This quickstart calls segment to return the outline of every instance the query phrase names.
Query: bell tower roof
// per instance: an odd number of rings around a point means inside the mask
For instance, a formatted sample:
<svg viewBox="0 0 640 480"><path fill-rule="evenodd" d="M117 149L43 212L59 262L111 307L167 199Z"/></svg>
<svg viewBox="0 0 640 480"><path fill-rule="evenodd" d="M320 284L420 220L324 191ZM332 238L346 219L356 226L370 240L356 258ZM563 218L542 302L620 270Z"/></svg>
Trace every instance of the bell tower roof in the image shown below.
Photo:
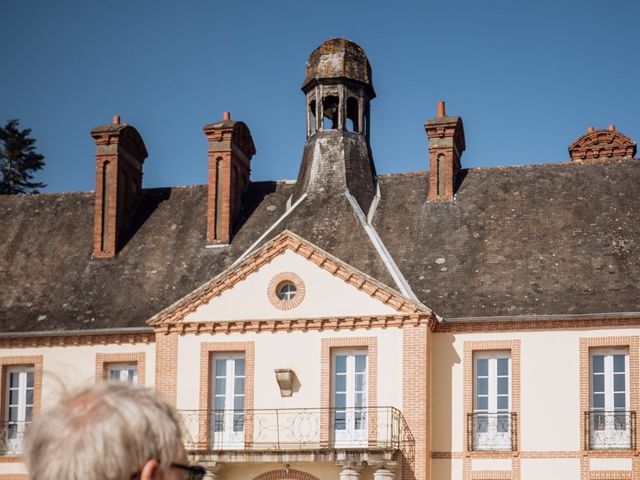
<svg viewBox="0 0 640 480"><path fill-rule="evenodd" d="M306 64L306 75L302 87L303 92L307 93L318 82L332 83L347 80L359 83L366 88L370 99L376 97L372 82L371 67L364 49L355 43L343 38L335 38L326 41L312 52Z"/></svg>

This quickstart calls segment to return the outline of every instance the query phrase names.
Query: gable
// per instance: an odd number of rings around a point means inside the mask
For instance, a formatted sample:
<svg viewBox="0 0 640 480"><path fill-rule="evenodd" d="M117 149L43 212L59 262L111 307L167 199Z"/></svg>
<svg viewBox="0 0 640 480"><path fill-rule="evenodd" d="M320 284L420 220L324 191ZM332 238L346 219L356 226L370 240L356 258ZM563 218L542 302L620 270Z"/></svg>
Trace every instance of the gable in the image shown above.
<svg viewBox="0 0 640 480"><path fill-rule="evenodd" d="M183 318L184 322L242 320L285 318L309 318L343 316L386 315L397 313L396 309L371 296L325 270L299 254L288 250L247 277ZM287 278L296 278L296 283L301 282L303 289L298 285L296 296L303 296L300 303L290 308L282 302L274 301L274 294L280 280L285 282Z"/></svg>
<svg viewBox="0 0 640 480"><path fill-rule="evenodd" d="M151 318L148 323L157 326L162 325L166 326L178 323L243 320L321 318L340 316L355 317L424 314L431 316L432 312L422 304L406 297L389 287L359 271L289 231L284 231L238 264L231 267L180 300ZM300 295L282 305L275 293L280 281L292 278Z"/></svg>

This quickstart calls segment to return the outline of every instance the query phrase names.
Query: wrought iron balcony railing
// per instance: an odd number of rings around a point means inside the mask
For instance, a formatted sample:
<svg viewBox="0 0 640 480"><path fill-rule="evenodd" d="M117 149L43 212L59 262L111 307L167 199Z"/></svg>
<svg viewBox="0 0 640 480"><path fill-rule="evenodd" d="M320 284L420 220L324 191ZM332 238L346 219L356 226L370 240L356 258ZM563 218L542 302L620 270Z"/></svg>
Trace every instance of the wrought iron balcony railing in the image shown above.
<svg viewBox="0 0 640 480"><path fill-rule="evenodd" d="M517 414L513 412L487 413L474 412L467 415L467 438L469 451L513 451L517 450L516 440L517 418Z"/></svg>
<svg viewBox="0 0 640 480"><path fill-rule="evenodd" d="M585 450L606 449L625 449L636 450L636 411L602 411L594 410L592 411L584 412L585 446Z"/></svg>
<svg viewBox="0 0 640 480"><path fill-rule="evenodd" d="M409 460L414 458L415 441L400 411L392 407L364 407L347 409L325 408L228 410L178 410L186 449L191 452L203 452L225 450L307 450L327 448L366 449L370 448L400 450Z"/></svg>
<svg viewBox="0 0 640 480"><path fill-rule="evenodd" d="M1 435L0 440L0 454L5 455L20 454L23 452L24 442L24 435L26 427L31 422L5 422L0 424L0 431Z"/></svg>

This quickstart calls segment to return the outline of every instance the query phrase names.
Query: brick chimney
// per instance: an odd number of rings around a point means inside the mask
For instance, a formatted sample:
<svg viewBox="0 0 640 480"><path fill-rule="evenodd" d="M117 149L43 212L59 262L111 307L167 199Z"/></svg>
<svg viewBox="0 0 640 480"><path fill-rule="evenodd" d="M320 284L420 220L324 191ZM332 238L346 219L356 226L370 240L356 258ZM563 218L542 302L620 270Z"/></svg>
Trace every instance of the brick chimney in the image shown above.
<svg viewBox="0 0 640 480"><path fill-rule="evenodd" d="M112 258L117 252L124 232L131 222L142 187L142 165L148 155L144 142L136 129L126 124L120 124L120 117L116 115L112 124L98 126L90 132L96 143L96 177L93 246L93 257L98 258Z"/></svg>
<svg viewBox="0 0 640 480"><path fill-rule="evenodd" d="M462 118L455 116L446 116L444 101L439 100L437 111L437 117L426 121L424 125L429 141L429 154L430 168L428 197L430 201L447 200L452 200L455 193L455 182L456 176L461 167L460 159L465 148L465 139Z"/></svg>
<svg viewBox="0 0 640 480"><path fill-rule="evenodd" d="M597 130L589 126L586 133L579 138L568 147L569 153L572 161L584 162L593 161L598 161L610 159L632 159L636 153L637 149L636 143L632 141L629 137L617 131L615 125L611 124L607 129L601 129Z"/></svg>
<svg viewBox="0 0 640 480"><path fill-rule="evenodd" d="M250 181L250 165L251 159L256 152L252 136L246 124L231 120L230 112L224 112L222 121L204 126L204 131L208 141L208 189L207 212L207 243L212 244L229 244L232 238L234 222L241 210L242 196L248 188Z"/></svg>

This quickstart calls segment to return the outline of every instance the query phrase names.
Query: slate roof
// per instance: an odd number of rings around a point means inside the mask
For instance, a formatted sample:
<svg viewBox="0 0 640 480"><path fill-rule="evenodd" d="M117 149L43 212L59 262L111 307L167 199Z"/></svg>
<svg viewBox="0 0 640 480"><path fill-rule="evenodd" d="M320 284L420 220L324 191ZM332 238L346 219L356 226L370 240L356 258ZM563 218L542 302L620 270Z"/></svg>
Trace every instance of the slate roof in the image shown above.
<svg viewBox="0 0 640 480"><path fill-rule="evenodd" d="M640 159L594 163L571 163L462 170L458 177L459 187L455 200L448 202L427 202L428 172L379 176L381 196L372 224L420 301L445 318L640 311L640 225L637 219L640 197L635 193L640 182ZM91 260L93 221L93 192L0 197L0 333L144 328L146 320L226 269L284 213L294 184L283 182L253 182L244 200L243 218L230 247L205 248L206 186L146 189L125 246L113 260ZM394 283L382 259L377 255L345 196L307 196L261 243L287 228L358 269L394 288Z"/></svg>

